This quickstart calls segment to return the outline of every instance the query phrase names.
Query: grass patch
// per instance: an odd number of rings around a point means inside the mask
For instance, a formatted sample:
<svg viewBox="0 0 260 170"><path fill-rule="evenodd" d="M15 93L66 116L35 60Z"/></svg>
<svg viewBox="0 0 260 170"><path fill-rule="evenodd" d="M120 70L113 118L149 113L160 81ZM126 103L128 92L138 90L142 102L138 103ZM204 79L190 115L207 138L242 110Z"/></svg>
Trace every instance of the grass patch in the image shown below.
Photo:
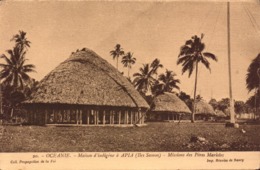
<svg viewBox="0 0 260 170"><path fill-rule="evenodd" d="M179 123L148 123L148 126L142 127L129 127L125 128L117 127L52 127L30 126L4 126L4 130L0 139L1 145L0 152L102 152L117 151L115 152L126 151L260 151L260 125L240 125L240 129L230 128L226 128L224 124L216 123ZM207 142L205 143L193 143L189 141L192 136L200 136L206 138ZM242 127L246 132L245 134L240 131Z"/></svg>

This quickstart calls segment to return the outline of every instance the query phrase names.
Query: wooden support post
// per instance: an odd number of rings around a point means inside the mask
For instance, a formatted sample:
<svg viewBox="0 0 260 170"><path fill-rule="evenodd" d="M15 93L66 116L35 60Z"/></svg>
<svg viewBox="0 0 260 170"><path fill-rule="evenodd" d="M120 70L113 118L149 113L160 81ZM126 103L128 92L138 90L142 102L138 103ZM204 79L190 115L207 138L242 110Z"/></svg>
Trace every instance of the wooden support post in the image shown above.
<svg viewBox="0 0 260 170"><path fill-rule="evenodd" d="M129 120L128 119L129 115L129 111L127 109L126 114L126 124L128 124Z"/></svg>
<svg viewBox="0 0 260 170"><path fill-rule="evenodd" d="M69 109L68 108L67 113L69 116L68 122L71 123L71 110Z"/></svg>
<svg viewBox="0 0 260 170"><path fill-rule="evenodd" d="M147 112L143 112L143 125L145 123L146 113Z"/></svg>
<svg viewBox="0 0 260 170"><path fill-rule="evenodd" d="M91 110L91 115L93 115L93 121L94 125L96 120L95 119L95 111L93 110Z"/></svg>
<svg viewBox="0 0 260 170"><path fill-rule="evenodd" d="M93 110L94 120L94 125L96 125L96 112L97 111Z"/></svg>
<svg viewBox="0 0 260 170"><path fill-rule="evenodd" d="M136 116L136 112L134 110L133 112L133 124L135 124Z"/></svg>
<svg viewBox="0 0 260 170"><path fill-rule="evenodd" d="M95 121L95 117L94 110L91 109L91 113L90 122L91 125L93 123L94 125Z"/></svg>
<svg viewBox="0 0 260 170"><path fill-rule="evenodd" d="M123 114L123 123L124 125L126 121L125 112Z"/></svg>
<svg viewBox="0 0 260 170"><path fill-rule="evenodd" d="M112 122L112 112L113 111L109 110L109 124L112 124L111 120Z"/></svg>
<svg viewBox="0 0 260 170"><path fill-rule="evenodd" d="M140 111L141 116L140 121L141 124L143 124L144 118L144 112Z"/></svg>
<svg viewBox="0 0 260 170"><path fill-rule="evenodd" d="M142 116L138 119L140 119L140 124L143 124L143 120L144 116L143 118L143 112L140 111L140 116Z"/></svg>
<svg viewBox="0 0 260 170"><path fill-rule="evenodd" d="M90 116L90 110L87 110L87 123L89 126L90 121L89 123L90 120L89 118Z"/></svg>
<svg viewBox="0 0 260 170"><path fill-rule="evenodd" d="M118 118L119 116L118 124L121 124L121 111L119 111L119 115Z"/></svg>
<svg viewBox="0 0 260 170"><path fill-rule="evenodd" d="M130 111L130 115L131 113L130 118L130 124L133 124L133 111Z"/></svg>
<svg viewBox="0 0 260 170"><path fill-rule="evenodd" d="M112 114L112 124L115 124L115 111L113 111Z"/></svg>
<svg viewBox="0 0 260 170"><path fill-rule="evenodd" d="M138 124L141 124L141 113L142 112L138 111Z"/></svg>
<svg viewBox="0 0 260 170"><path fill-rule="evenodd" d="M113 111L111 109L110 114L110 124L113 124Z"/></svg>
<svg viewBox="0 0 260 170"><path fill-rule="evenodd" d="M55 109L52 110L53 116L53 123L56 123L56 115L57 117L55 110Z"/></svg>
<svg viewBox="0 0 260 170"><path fill-rule="evenodd" d="M80 114L80 124L82 124L82 110L81 109L79 110Z"/></svg>
<svg viewBox="0 0 260 170"><path fill-rule="evenodd" d="M59 112L61 116L61 124L64 120L64 110L59 110Z"/></svg>
<svg viewBox="0 0 260 170"><path fill-rule="evenodd" d="M106 121L105 117L106 119L105 115L106 117L105 113L106 113L104 109L103 111L103 125L105 125Z"/></svg>
<svg viewBox="0 0 260 170"><path fill-rule="evenodd" d="M97 124L99 124L99 110L96 111L97 117Z"/></svg>
<svg viewBox="0 0 260 170"><path fill-rule="evenodd" d="M97 123L97 111L95 109L94 113L95 117L95 126Z"/></svg>
<svg viewBox="0 0 260 170"><path fill-rule="evenodd" d="M137 119L138 121L138 112L135 112L135 122L134 120L135 124L138 124Z"/></svg>
<svg viewBox="0 0 260 170"><path fill-rule="evenodd" d="M111 124L114 124L114 111L111 111Z"/></svg>
<svg viewBox="0 0 260 170"><path fill-rule="evenodd" d="M136 119L135 122L136 120L136 124L139 124L139 112L137 110L136 115Z"/></svg>
<svg viewBox="0 0 260 170"><path fill-rule="evenodd" d="M114 110L113 112L113 124L115 124L115 114L116 114Z"/></svg>
<svg viewBox="0 0 260 170"><path fill-rule="evenodd" d="M76 124L78 124L78 110L76 109L75 113L76 111Z"/></svg>
<svg viewBox="0 0 260 170"><path fill-rule="evenodd" d="M109 113L109 118L110 116L109 121L110 119L109 123L112 124L112 110L110 110Z"/></svg>

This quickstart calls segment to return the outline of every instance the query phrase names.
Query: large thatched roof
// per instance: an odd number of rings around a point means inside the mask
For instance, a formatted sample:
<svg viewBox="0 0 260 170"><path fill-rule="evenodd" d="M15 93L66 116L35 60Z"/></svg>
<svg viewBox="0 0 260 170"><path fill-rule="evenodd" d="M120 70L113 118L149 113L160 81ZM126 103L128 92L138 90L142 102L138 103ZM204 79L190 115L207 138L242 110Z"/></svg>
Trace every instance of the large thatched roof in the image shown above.
<svg viewBox="0 0 260 170"><path fill-rule="evenodd" d="M211 115L215 115L215 112L211 105L202 100L198 101L196 101L196 114L200 114Z"/></svg>
<svg viewBox="0 0 260 170"><path fill-rule="evenodd" d="M137 107L147 108L150 107L134 88L132 84L119 72L114 67L91 50L85 48L84 50L73 53L68 59L63 62L40 81L37 91L33 94L31 99L25 102L28 103L50 103L55 104L59 103L64 104L73 104L101 106Z"/></svg>
<svg viewBox="0 0 260 170"><path fill-rule="evenodd" d="M153 99L151 111L158 112L165 112L182 113L191 113L191 112L185 103L174 94L173 93L169 93L165 92L167 93L161 94L157 96Z"/></svg>

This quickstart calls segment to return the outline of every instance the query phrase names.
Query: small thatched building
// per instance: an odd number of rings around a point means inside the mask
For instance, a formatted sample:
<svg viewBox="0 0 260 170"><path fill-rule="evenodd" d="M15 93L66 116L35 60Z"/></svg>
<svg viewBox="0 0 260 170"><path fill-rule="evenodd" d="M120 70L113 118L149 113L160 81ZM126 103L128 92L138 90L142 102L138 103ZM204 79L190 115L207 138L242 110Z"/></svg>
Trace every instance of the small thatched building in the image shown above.
<svg viewBox="0 0 260 170"><path fill-rule="evenodd" d="M222 121L226 119L227 117L227 116L223 111L219 110L215 110L216 116L216 121Z"/></svg>
<svg viewBox="0 0 260 170"><path fill-rule="evenodd" d="M73 53L68 59L63 62L40 81L39 85L36 91L29 100L24 103L24 104L28 111L28 122L34 124L76 124L80 125L84 124L91 125L129 124L143 124L146 111L149 107L145 100L143 99L128 80L110 64L92 51L84 48L83 50Z"/></svg>
<svg viewBox="0 0 260 170"><path fill-rule="evenodd" d="M219 110L215 110L216 116L217 117L224 118L222 117L227 117L227 116L223 111Z"/></svg>
<svg viewBox="0 0 260 170"><path fill-rule="evenodd" d="M172 121L176 120L185 119L185 117L190 120L190 116L191 112L185 103L174 94L172 93L165 92L165 93L159 95L155 97L152 101L151 105L151 109L149 113L149 119L155 121L155 120L160 121Z"/></svg>
<svg viewBox="0 0 260 170"><path fill-rule="evenodd" d="M196 101L196 105L195 118L197 120L208 120L214 117L216 114L212 106L206 102L202 100L198 101Z"/></svg>

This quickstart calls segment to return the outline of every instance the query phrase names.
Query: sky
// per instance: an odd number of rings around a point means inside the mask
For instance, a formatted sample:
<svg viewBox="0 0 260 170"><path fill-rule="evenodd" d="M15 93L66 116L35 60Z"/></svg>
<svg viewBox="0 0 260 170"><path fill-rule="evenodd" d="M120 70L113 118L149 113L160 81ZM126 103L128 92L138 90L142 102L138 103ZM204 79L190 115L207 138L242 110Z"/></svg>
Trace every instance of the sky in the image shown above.
<svg viewBox="0 0 260 170"><path fill-rule="evenodd" d="M136 64L132 68L130 74L137 72L143 63L150 63L157 57L165 67L158 72L163 73L166 69L174 71L181 82L180 86L181 90L192 96L194 91L194 83L195 73L189 78L187 73L182 74L182 66L176 64L181 46L194 35L204 34L203 42L207 45L205 51L215 54L218 58L218 62L210 61L211 72L206 69L201 64L199 68L197 93L207 100L214 98L218 100L229 96L228 77L227 34L227 3L222 1L214 1L210 2L204 1L137 1L133 2L119 1L21 1L3 1L0 5L0 53L6 53L6 49L11 49L15 44L9 40L20 30L27 32L27 37L32 43L27 53L28 63L35 64L37 73L32 73L29 75L39 81L63 61L69 57L72 52L85 47L93 50L103 58L116 67L116 62L109 53L118 42L126 52L133 52L134 56L137 60ZM230 5L231 37L231 54L232 76L233 98L236 100L245 100L253 94L247 92L245 81L248 65L260 52L260 2L256 1L243 1L237 2L231 1ZM127 75L127 69L120 64L118 69Z"/></svg>

